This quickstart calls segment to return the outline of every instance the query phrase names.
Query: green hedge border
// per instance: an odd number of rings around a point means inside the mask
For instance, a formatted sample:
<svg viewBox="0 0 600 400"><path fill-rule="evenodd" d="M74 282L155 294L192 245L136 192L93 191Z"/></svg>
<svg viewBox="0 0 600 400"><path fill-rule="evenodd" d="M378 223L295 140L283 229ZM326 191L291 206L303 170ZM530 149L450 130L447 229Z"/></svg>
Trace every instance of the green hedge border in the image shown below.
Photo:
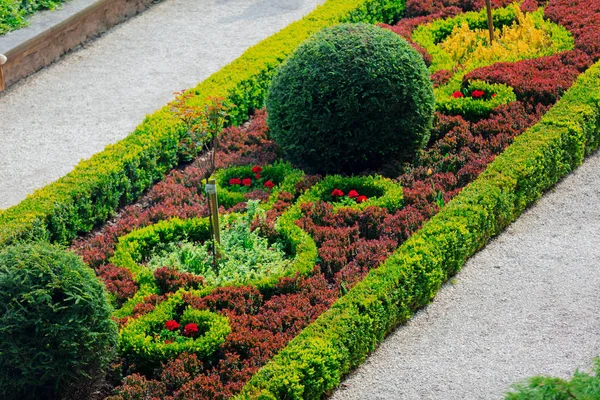
<svg viewBox="0 0 600 400"><path fill-rule="evenodd" d="M307 202L323 201L332 203L334 210L345 207L361 210L370 206L387 208L392 213L402 207L404 198L403 195L403 190L399 183L395 182L390 179L379 176L354 176L348 177L337 175L329 175L317 183L305 193L301 195L296 203L298 207ZM340 189L347 195L348 191L353 189L358 191L362 195L366 195L370 198L362 203L354 204L350 206L335 202L331 194L334 189Z"/></svg>
<svg viewBox="0 0 600 400"><path fill-rule="evenodd" d="M178 143L185 133L184 124L172 114L169 107L165 107L149 116L129 136L87 160L82 161L68 174L55 182L37 190L19 204L0 213L0 246L18 241L43 240L66 245L81 233L87 232L112 216L118 208L134 201L148 188L182 160L183 152ZM201 104L210 96L224 98L237 105L231 112L230 124L238 124L247 120L250 110L262 107L269 81L278 65L305 39L322 28L341 22L383 22L390 23L402 16L405 6L405 0L329 0L308 15L249 49L240 57L191 90L197 95L189 102Z"/></svg>
<svg viewBox="0 0 600 400"><path fill-rule="evenodd" d="M207 331L198 338L188 338L184 341L171 343L157 342L153 339L151 333L163 328L168 320L175 319L184 303L183 296L185 292L179 291L166 301L160 304L151 312L133 320L120 330L119 337L119 352L123 355L128 357L130 361L143 368L156 367L162 362L166 362L170 359L175 358L183 352L193 353L202 358L207 358L217 351L231 331L227 317L207 310L199 310L187 308L179 319L182 325L192 322L202 325L208 325Z"/></svg>
<svg viewBox="0 0 600 400"><path fill-rule="evenodd" d="M415 310L429 303L444 281L457 272L471 256L518 217L523 211L563 177L582 163L584 156L596 150L600 142L600 61L585 72L554 107L535 125L517 138L509 148L495 159L481 175L407 241L390 257L295 338L251 379L237 399L317 399L337 386L344 375L362 363L379 342L398 325L408 320Z"/></svg>

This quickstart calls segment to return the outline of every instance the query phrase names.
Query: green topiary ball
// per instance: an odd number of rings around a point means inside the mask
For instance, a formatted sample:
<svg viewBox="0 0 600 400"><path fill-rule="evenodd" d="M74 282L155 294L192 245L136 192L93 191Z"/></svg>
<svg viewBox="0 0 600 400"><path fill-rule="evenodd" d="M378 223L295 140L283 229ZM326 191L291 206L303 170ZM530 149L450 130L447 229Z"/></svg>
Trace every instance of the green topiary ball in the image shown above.
<svg viewBox="0 0 600 400"><path fill-rule="evenodd" d="M350 173L381 166L388 158L398 161L406 161L413 157L416 151L427 143L433 119L434 101L433 90L428 71L422 58L403 38L388 30L367 24L344 24L324 29L302 44L280 68L273 79L266 98L269 132L291 161L314 172L327 173L343 172Z"/></svg>
<svg viewBox="0 0 600 400"><path fill-rule="evenodd" d="M117 337L116 325L111 319L111 310L104 287L92 271L77 255L48 244L17 244L0 250L0 399L20 399L87 398L85 389L89 390L94 379L98 378L112 356Z"/></svg>

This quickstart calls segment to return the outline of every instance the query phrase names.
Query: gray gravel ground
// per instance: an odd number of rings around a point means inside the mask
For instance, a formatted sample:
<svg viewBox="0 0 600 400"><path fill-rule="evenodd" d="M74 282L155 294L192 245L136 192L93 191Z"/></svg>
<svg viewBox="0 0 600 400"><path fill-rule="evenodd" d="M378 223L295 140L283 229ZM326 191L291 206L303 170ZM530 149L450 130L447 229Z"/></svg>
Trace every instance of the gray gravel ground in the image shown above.
<svg viewBox="0 0 600 400"><path fill-rule="evenodd" d="M236 58L252 45L280 30L311 11L325 0L166 0L140 15L114 28L100 38L66 56L58 62L13 86L0 96L0 209L17 204L28 194L68 173L78 162L100 151L107 145L122 139L136 127L146 115L163 106L173 98L173 92L193 86Z"/></svg>
<svg viewBox="0 0 600 400"><path fill-rule="evenodd" d="M405 325L396 330L368 359L365 364L347 378L333 396L332 400L369 399L501 399L512 383L537 374L569 377L575 369L591 370L593 357L600 356L600 173L600 154L596 153L576 171L561 182L484 249L470 259L453 283L445 285L431 304L419 312Z"/></svg>

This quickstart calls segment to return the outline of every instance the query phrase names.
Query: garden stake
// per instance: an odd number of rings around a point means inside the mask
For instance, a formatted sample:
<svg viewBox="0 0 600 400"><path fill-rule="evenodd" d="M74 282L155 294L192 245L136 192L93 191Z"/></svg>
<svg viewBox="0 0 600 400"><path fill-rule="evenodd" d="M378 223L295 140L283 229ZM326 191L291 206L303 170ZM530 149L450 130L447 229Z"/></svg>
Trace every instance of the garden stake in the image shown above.
<svg viewBox="0 0 600 400"><path fill-rule="evenodd" d="M494 31L492 15L491 3L490 0L485 0L487 12L490 41L490 46L492 45L494 36Z"/></svg>
<svg viewBox="0 0 600 400"><path fill-rule="evenodd" d="M208 202L210 215L211 227L212 232L213 236L213 254L215 259L220 258L218 247L221 243L220 238L219 215L218 214L218 204L216 188L216 182L214 179L210 179L206 185L206 193L208 194L209 200Z"/></svg>
<svg viewBox="0 0 600 400"><path fill-rule="evenodd" d="M5 84L4 75L2 67L6 62L7 61L7 57L5 55L1 54L0 55L0 92L5 90Z"/></svg>

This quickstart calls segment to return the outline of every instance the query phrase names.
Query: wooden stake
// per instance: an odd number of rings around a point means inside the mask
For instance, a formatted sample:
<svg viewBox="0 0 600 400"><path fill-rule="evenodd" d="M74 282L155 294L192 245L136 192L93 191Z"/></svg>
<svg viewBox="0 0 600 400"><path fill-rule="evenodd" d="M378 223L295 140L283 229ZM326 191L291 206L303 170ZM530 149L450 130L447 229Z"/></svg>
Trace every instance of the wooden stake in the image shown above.
<svg viewBox="0 0 600 400"><path fill-rule="evenodd" d="M491 1L489 0L485 0L487 11L488 23L490 42L490 46L492 45L494 38L494 29L492 15Z"/></svg>
<svg viewBox="0 0 600 400"><path fill-rule="evenodd" d="M218 211L218 204L216 186L216 181L211 178L206 186L206 192L209 198L209 205L211 212L211 218L213 230L213 237L215 245L215 249L221 243L220 236L219 218ZM218 250L215 253L216 258L220 258Z"/></svg>
<svg viewBox="0 0 600 400"><path fill-rule="evenodd" d="M2 65L6 63L7 59L3 54L0 54L0 92L5 90L5 83L4 74L3 72Z"/></svg>

